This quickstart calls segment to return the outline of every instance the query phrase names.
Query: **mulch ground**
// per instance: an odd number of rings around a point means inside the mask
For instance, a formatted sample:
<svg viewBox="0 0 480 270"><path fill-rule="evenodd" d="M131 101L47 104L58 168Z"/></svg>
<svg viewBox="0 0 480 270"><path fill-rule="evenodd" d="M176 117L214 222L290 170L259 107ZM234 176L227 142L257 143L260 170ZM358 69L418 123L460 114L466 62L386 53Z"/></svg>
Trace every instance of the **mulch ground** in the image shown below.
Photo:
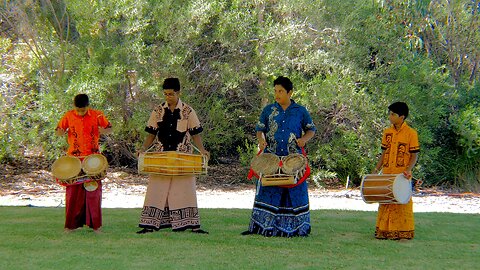
<svg viewBox="0 0 480 270"><path fill-rule="evenodd" d="M61 190L64 189L56 183L50 171L50 167L53 162L46 159L42 156L29 156L20 161L17 161L6 164L0 164L0 196L19 193L28 194L35 194ZM246 178L249 168L242 166L237 162L233 160L227 164L218 164L209 166L207 176L201 176L197 177L197 188L201 190L207 190L212 189L226 191L236 191L248 189L252 189L254 184ZM114 167L107 170L108 183L123 187L138 185L147 185L149 176L138 174L135 169L123 167ZM420 189L421 194L425 196L441 196L446 195L454 197L480 197L479 193L464 192L450 188L444 188L430 187ZM331 190L339 190L344 188L343 184L339 181L332 180L324 183L324 188ZM310 183L315 190L316 187Z"/></svg>
<svg viewBox="0 0 480 270"><path fill-rule="evenodd" d="M0 195L13 194L17 192L28 193L36 193L43 191L55 190L61 188L55 181L50 171L50 167L53 162L47 160L41 156L29 156L20 161L16 161L5 164L0 164ZM225 191L229 191L240 190L253 187L253 183L245 179L249 169L235 162L227 164L221 164L210 166L207 171L209 175L197 177L197 187L200 189L219 189ZM148 176L137 173L135 169L124 167L109 167L107 171L108 182L118 184L122 186L135 185L146 185L148 182Z"/></svg>

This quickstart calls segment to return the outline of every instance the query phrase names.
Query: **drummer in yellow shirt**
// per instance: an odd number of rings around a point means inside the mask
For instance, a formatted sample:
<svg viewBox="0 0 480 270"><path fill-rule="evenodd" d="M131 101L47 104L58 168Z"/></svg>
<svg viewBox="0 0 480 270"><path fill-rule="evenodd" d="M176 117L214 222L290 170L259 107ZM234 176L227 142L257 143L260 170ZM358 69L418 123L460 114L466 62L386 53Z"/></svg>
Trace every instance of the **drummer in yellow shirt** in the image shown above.
<svg viewBox="0 0 480 270"><path fill-rule="evenodd" d="M372 173L377 173L381 170L383 174L399 174L403 173L406 178L412 179L412 170L417 161L418 155L420 148L416 130L408 126L405 120L409 114L409 110L407 104L403 102L395 102L388 107L389 111L389 120L392 125L383 132L381 147L382 153ZM413 204L412 199L406 204L379 204L375 235L376 239L388 239L397 240L414 238L414 227Z"/></svg>

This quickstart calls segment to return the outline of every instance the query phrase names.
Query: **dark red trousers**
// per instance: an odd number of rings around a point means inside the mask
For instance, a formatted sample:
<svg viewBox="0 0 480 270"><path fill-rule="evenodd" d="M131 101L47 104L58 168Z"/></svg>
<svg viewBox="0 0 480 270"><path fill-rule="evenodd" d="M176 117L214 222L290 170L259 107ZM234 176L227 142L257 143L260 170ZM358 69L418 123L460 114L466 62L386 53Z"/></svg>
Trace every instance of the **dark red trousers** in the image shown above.
<svg viewBox="0 0 480 270"><path fill-rule="evenodd" d="M94 191L87 191L82 184L67 186L66 189L66 209L65 228L72 229L83 227L85 225L95 230L99 229L102 225L101 203L102 195L102 188L101 181L97 181L99 187Z"/></svg>

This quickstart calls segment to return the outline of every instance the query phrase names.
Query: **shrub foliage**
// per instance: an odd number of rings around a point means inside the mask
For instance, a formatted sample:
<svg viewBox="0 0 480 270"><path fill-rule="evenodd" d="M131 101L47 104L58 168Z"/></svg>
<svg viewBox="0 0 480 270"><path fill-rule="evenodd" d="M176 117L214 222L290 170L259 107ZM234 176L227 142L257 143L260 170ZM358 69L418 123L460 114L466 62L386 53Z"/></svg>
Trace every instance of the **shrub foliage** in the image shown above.
<svg viewBox="0 0 480 270"><path fill-rule="evenodd" d="M7 162L18 159L31 150L40 151L53 160L64 151L65 140L54 136L54 128L62 113L70 108L73 96L80 92L90 94L94 107L104 111L113 123L114 134L102 138L105 151L114 165L135 166L134 153L145 136L143 129L152 107L161 102L161 82L168 76L180 77L182 84L182 98L196 109L205 127L204 140L214 160L227 156L240 156L243 165L253 152L251 146L255 144L254 127L262 107L272 101L272 80L279 75L287 75L293 80L295 88L294 99L308 108L318 128L318 132L308 149L316 181L321 181L321 175L337 176L342 182L351 179L358 185L362 176L371 171L378 156L381 132L388 126L386 106L401 99L409 104L411 111L408 121L419 133L422 151L414 174L430 185L457 185L474 191L480 186L480 120L479 105L480 95L479 76L480 46L479 17L480 5L478 0L447 1L381 1L284 0L264 1L219 0L211 1L142 0L90 1L41 0L37 1L4 1L0 6L1 101L0 116L0 161Z"/></svg>

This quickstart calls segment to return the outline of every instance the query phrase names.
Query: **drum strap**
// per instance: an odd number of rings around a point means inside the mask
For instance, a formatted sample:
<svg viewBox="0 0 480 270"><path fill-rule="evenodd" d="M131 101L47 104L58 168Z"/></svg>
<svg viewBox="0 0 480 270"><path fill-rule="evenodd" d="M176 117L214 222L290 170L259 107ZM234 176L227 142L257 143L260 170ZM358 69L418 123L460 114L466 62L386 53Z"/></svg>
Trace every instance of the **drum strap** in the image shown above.
<svg viewBox="0 0 480 270"><path fill-rule="evenodd" d="M247 179L250 180L254 177L258 179L261 177L253 170L251 166L250 167L249 172L247 176ZM260 150L257 154L258 157L262 152L262 150Z"/></svg>

